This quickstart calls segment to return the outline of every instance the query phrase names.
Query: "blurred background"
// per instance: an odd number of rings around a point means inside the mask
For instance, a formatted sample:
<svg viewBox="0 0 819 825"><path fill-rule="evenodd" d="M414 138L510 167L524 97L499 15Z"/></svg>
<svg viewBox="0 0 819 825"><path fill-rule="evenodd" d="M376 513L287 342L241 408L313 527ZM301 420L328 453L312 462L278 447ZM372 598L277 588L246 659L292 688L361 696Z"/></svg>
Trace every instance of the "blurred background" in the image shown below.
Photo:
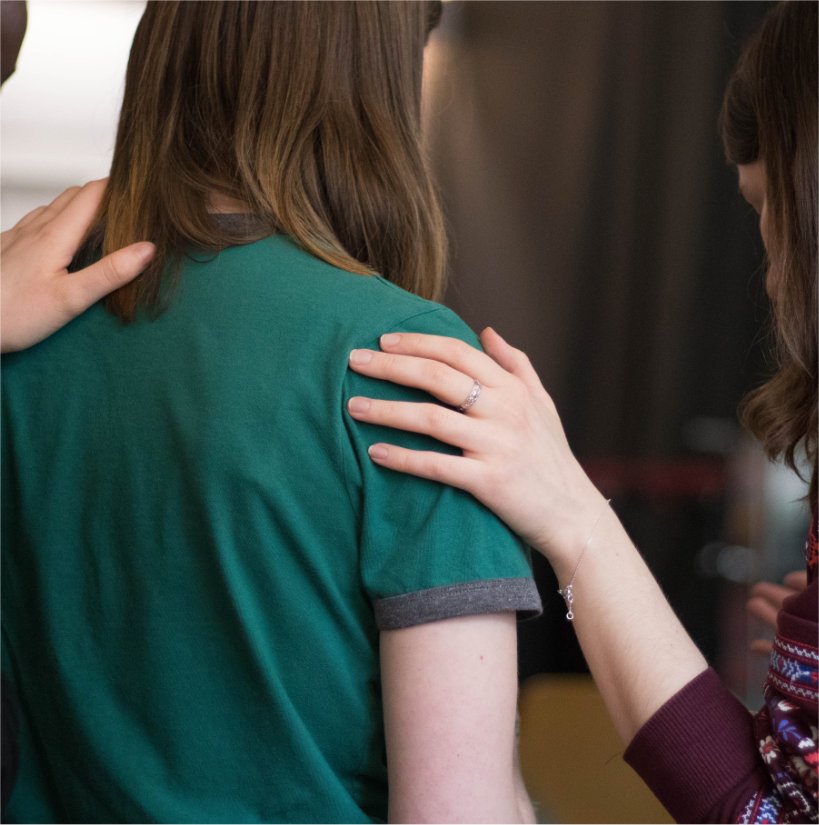
<svg viewBox="0 0 819 825"><path fill-rule="evenodd" d="M450 2L426 52L425 127L451 231L452 277L446 300L476 330L490 324L529 355L560 410L572 446L626 525L689 631L732 689L751 706L759 703L766 662L747 647L764 630L743 612L749 583L800 568L808 518L804 484L782 468L768 463L736 425L739 399L768 373L763 255L754 213L738 195L736 174L723 160L716 122L725 83L745 37L770 6L757 2L489 2ZM3 229L69 185L107 174L130 42L144 5L140 2L34 2L16 72L0 94ZM671 821L619 759L623 748L608 728L547 565L534 560L545 609L543 618L519 626L523 767L544 821L629 822Z"/></svg>

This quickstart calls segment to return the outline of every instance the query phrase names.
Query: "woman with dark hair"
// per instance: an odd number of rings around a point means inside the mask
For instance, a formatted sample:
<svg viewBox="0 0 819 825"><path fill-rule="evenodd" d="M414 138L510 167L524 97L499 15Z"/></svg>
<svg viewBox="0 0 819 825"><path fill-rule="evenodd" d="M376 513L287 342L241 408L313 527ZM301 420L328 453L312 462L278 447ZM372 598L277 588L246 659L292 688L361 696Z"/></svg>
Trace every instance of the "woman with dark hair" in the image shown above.
<svg viewBox="0 0 819 825"><path fill-rule="evenodd" d="M367 433L345 412L344 398L373 388L346 368L349 349L376 345L379 331L415 329L477 342L457 316L429 300L441 292L445 246L440 212L419 142L422 50L440 3L148 2L133 42L109 184L82 263L146 238L156 251L146 272L45 340L3 359L3 672L19 701L19 773L5 815L15 821L424 821L516 821L533 817L515 765L516 654L515 613L540 609L525 548L493 514L463 492L382 470L366 459ZM432 441L407 437L406 446L430 446ZM422 397L396 388L396 400Z"/></svg>
<svg viewBox="0 0 819 825"><path fill-rule="evenodd" d="M380 338L382 351L353 352L350 365L356 372L427 390L451 406L470 398L466 413L368 398L350 398L349 409L358 420L424 433L461 448L462 457L419 452L390 444L373 443L369 454L377 465L456 485L488 505L552 563L590 669L623 740L629 744L625 757L680 822L816 822L817 814L817 356L817 3L788 1L774 8L746 47L726 91L721 120L726 154L738 167L741 192L757 212L769 262L766 286L772 303L779 365L772 378L743 402L743 420L773 458L781 455L796 470L795 453L804 448L811 471L809 495L813 513L807 548L808 588L786 600L779 615L765 691L765 707L754 717L727 691L684 630L613 512L572 455L553 404L525 356L488 329L481 335L488 356L456 341L404 333Z"/></svg>

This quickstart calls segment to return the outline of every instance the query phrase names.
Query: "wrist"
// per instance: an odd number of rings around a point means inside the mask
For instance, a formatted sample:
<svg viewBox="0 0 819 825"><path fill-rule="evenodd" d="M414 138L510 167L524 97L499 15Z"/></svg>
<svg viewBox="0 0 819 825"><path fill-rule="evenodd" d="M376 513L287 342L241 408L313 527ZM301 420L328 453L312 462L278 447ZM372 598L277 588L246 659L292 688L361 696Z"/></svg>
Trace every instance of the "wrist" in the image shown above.
<svg viewBox="0 0 819 825"><path fill-rule="evenodd" d="M566 619L570 621L574 621L574 590L577 574L586 554L589 550L596 531L601 521L606 515L613 514L609 507L611 500L606 500L605 505L595 520L587 537L583 544L576 562L567 582L558 589L558 593L563 597L567 608Z"/></svg>
<svg viewBox="0 0 819 825"><path fill-rule="evenodd" d="M606 522L609 515L613 515L609 502L596 488L592 487L574 505L566 514L562 524L554 526L547 540L535 546L536 550L545 556L552 566L561 588L569 584L582 556L606 531Z"/></svg>

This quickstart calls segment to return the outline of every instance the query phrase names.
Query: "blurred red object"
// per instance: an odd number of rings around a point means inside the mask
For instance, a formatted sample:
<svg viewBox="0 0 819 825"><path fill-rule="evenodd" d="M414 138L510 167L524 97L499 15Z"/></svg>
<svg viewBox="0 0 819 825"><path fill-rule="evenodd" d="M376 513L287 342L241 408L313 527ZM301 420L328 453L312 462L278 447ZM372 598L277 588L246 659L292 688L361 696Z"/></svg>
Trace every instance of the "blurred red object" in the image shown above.
<svg viewBox="0 0 819 825"><path fill-rule="evenodd" d="M722 458L670 458L628 459L614 457L584 461L583 466L593 483L609 496L620 497L631 494L637 494L652 498L668 499L693 498L697 499L721 497L725 491L727 473L725 462Z"/></svg>

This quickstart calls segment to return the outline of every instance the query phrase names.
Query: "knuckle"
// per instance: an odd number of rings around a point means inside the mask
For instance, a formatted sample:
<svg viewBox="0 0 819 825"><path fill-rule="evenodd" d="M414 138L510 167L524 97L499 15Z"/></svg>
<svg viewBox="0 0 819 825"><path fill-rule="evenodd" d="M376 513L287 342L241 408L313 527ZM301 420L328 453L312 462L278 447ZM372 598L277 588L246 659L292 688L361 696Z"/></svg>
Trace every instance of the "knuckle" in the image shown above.
<svg viewBox="0 0 819 825"><path fill-rule="evenodd" d="M49 248L55 246L58 241L58 234L55 230L53 224L52 219L49 219L35 230L38 241L42 243L44 247Z"/></svg>
<svg viewBox="0 0 819 825"><path fill-rule="evenodd" d="M399 333L395 333L400 335L400 341L397 347L399 352L406 354L414 354L419 347L419 335L416 333L402 331Z"/></svg>
<svg viewBox="0 0 819 825"><path fill-rule="evenodd" d="M464 357L467 357L472 349L473 348L462 340L449 338L447 341L447 351L451 358L458 361L463 360Z"/></svg>
<svg viewBox="0 0 819 825"><path fill-rule="evenodd" d="M442 337L435 343L436 350L440 350L443 354L452 355L457 349L458 340L448 337Z"/></svg>
<svg viewBox="0 0 819 825"><path fill-rule="evenodd" d="M49 207L55 205L59 206L67 200L72 198L81 191L82 187L75 185L70 187L69 187L62 192L50 202Z"/></svg>
<svg viewBox="0 0 819 825"><path fill-rule="evenodd" d="M432 453L426 456L425 465L424 469L426 474L435 477L440 477L443 472L443 462L440 454L436 453Z"/></svg>
<svg viewBox="0 0 819 825"><path fill-rule="evenodd" d="M123 281L123 273L116 257L110 256L100 261L100 276L102 281L111 288L118 286Z"/></svg>
<svg viewBox="0 0 819 825"><path fill-rule="evenodd" d="M441 406L434 404L427 404L424 408L424 420L431 430L438 430L443 426L446 419L446 410Z"/></svg>
<svg viewBox="0 0 819 825"><path fill-rule="evenodd" d="M451 383L449 371L447 367L439 362L434 362L429 365L422 365L422 370L425 369L428 371L429 377L436 386L449 386Z"/></svg>
<svg viewBox="0 0 819 825"><path fill-rule="evenodd" d="M46 210L47 206L39 206L28 213L22 220L30 220L35 218L39 216Z"/></svg>
<svg viewBox="0 0 819 825"><path fill-rule="evenodd" d="M379 399L371 398L369 401L369 406L366 410L358 412L357 416L371 421L384 422L389 420L390 416L390 409L389 402Z"/></svg>
<svg viewBox="0 0 819 825"><path fill-rule="evenodd" d="M381 357L376 358L376 362L379 366L382 373L394 375L400 368L400 360L396 355L389 353L377 353Z"/></svg>

